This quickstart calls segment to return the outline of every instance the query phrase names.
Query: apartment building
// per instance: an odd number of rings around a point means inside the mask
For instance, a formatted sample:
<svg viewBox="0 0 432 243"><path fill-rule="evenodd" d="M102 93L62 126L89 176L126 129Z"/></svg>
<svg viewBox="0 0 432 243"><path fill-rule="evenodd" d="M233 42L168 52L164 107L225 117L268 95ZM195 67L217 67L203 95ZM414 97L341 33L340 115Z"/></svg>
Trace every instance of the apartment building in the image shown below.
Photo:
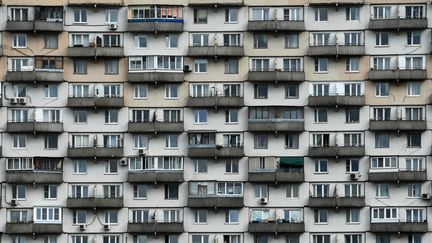
<svg viewBox="0 0 432 243"><path fill-rule="evenodd" d="M291 1L269 0L41 0L32 2L20 0L0 0L0 199L0 243L376 243L426 243L432 241L431 172L428 167L432 144L430 75L432 7L428 1L368 0L295 0Z"/></svg>

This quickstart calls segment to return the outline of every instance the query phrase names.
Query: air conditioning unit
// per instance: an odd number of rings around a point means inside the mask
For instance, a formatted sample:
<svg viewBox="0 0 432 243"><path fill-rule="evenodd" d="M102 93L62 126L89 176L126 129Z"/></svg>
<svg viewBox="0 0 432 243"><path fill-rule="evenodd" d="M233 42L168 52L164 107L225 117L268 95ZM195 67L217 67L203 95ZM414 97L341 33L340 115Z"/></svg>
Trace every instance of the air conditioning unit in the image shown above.
<svg viewBox="0 0 432 243"><path fill-rule="evenodd" d="M422 199L427 200L431 199L430 198L430 194L426 193L423 193L422 195Z"/></svg>
<svg viewBox="0 0 432 243"><path fill-rule="evenodd" d="M268 198L260 198L259 202L261 203L259 204L267 204L268 202Z"/></svg>
<svg viewBox="0 0 432 243"><path fill-rule="evenodd" d="M80 232L81 231L85 231L86 227L86 225L84 224L80 224L79 227Z"/></svg>
<svg viewBox="0 0 432 243"><path fill-rule="evenodd" d="M10 204L12 205L10 206L17 206L17 201L13 199L12 199Z"/></svg>
<svg viewBox="0 0 432 243"><path fill-rule="evenodd" d="M191 72L190 65L184 65L184 70L183 68L184 72Z"/></svg>
<svg viewBox="0 0 432 243"><path fill-rule="evenodd" d="M10 104L17 104L18 103L18 99L16 98L11 98L10 100Z"/></svg>
<svg viewBox="0 0 432 243"><path fill-rule="evenodd" d="M350 179L353 180L357 180L362 176L358 173L351 173L350 175Z"/></svg>
<svg viewBox="0 0 432 243"><path fill-rule="evenodd" d="M19 104L26 104L26 99L24 98L19 98L17 99Z"/></svg>
<svg viewBox="0 0 432 243"><path fill-rule="evenodd" d="M106 224L105 224L103 228L104 228L105 231L109 231L110 229L110 225Z"/></svg>
<svg viewBox="0 0 432 243"><path fill-rule="evenodd" d="M112 30L116 30L118 28L118 24L111 23L110 25L109 23L109 29Z"/></svg>
<svg viewBox="0 0 432 243"><path fill-rule="evenodd" d="M127 166L128 164L127 160L126 159L122 159L121 161L120 159L120 165L123 166Z"/></svg>
<svg viewBox="0 0 432 243"><path fill-rule="evenodd" d="M138 152L138 154L143 156L144 155L145 155L144 149L139 149Z"/></svg>

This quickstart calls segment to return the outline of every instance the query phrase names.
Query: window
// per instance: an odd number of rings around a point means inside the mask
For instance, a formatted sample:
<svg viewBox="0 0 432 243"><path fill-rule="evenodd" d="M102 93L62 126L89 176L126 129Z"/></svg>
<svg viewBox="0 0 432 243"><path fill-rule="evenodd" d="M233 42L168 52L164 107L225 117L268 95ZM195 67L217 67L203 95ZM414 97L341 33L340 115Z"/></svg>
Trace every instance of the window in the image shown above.
<svg viewBox="0 0 432 243"><path fill-rule="evenodd" d="M141 184L135 184L133 188L134 195L134 199L146 199L147 197L147 185Z"/></svg>
<svg viewBox="0 0 432 243"><path fill-rule="evenodd" d="M106 9L105 12L105 22L108 23L118 23L118 11L119 13L118 9Z"/></svg>
<svg viewBox="0 0 432 243"><path fill-rule="evenodd" d="M328 9L326 8L315 8L315 21L320 21L318 22L324 21L328 21Z"/></svg>
<svg viewBox="0 0 432 243"><path fill-rule="evenodd" d="M349 173L355 173L359 172L359 160L357 159L347 159L346 162L346 172Z"/></svg>
<svg viewBox="0 0 432 243"><path fill-rule="evenodd" d="M237 224L238 222L239 211L235 209L230 209L232 210L226 210L225 213L225 223L230 224Z"/></svg>
<svg viewBox="0 0 432 243"><path fill-rule="evenodd" d="M165 148L178 148L178 135L176 134L169 134L165 136Z"/></svg>
<svg viewBox="0 0 432 243"><path fill-rule="evenodd" d="M423 13L423 6L406 6L405 8L405 12L406 18L424 18Z"/></svg>
<svg viewBox="0 0 432 243"><path fill-rule="evenodd" d="M88 192L89 186L87 185L72 185L72 197L75 198L87 198L89 197L89 193Z"/></svg>
<svg viewBox="0 0 432 243"><path fill-rule="evenodd" d="M313 33L313 45L316 46L326 46L330 44L330 33Z"/></svg>
<svg viewBox="0 0 432 243"><path fill-rule="evenodd" d="M345 239L345 243L359 243L363 242L362 239L362 234L345 234L344 237Z"/></svg>
<svg viewBox="0 0 432 243"><path fill-rule="evenodd" d="M208 60L206 59L196 59L194 63L194 73L207 73L208 67Z"/></svg>
<svg viewBox="0 0 432 243"><path fill-rule="evenodd" d="M255 198L268 198L269 193L268 192L268 185L261 184L252 185L254 186L254 194Z"/></svg>
<svg viewBox="0 0 432 243"><path fill-rule="evenodd" d="M421 70L425 69L423 65L423 58L421 57L406 57L405 60L405 69L412 70Z"/></svg>
<svg viewBox="0 0 432 243"><path fill-rule="evenodd" d="M74 22L77 23L87 23L87 14L86 9L74 9Z"/></svg>
<svg viewBox="0 0 432 243"><path fill-rule="evenodd" d="M359 123L359 115L360 109L358 108L347 108L346 107L345 112L346 123Z"/></svg>
<svg viewBox="0 0 432 243"><path fill-rule="evenodd" d="M83 85L79 84L81 85L72 85L73 91L73 97L89 97L89 85Z"/></svg>
<svg viewBox="0 0 432 243"><path fill-rule="evenodd" d="M165 187L165 199L170 200L177 200L178 198L179 193L178 184L166 184Z"/></svg>
<svg viewBox="0 0 432 243"><path fill-rule="evenodd" d="M238 21L238 15L239 9L237 8L228 8L226 9L225 10L225 22L228 23L237 23Z"/></svg>
<svg viewBox="0 0 432 243"><path fill-rule="evenodd" d="M209 34L192 34L192 46L209 46Z"/></svg>
<svg viewBox="0 0 432 243"><path fill-rule="evenodd" d="M51 207L36 207L33 209L34 219L34 223L62 223L61 214L61 208Z"/></svg>
<svg viewBox="0 0 432 243"><path fill-rule="evenodd" d="M286 134L286 138L285 145L287 149L298 149L299 147L299 134Z"/></svg>
<svg viewBox="0 0 432 243"><path fill-rule="evenodd" d="M74 170L74 174L83 174L87 173L87 161L85 160L74 160L73 163Z"/></svg>
<svg viewBox="0 0 432 243"><path fill-rule="evenodd" d="M296 33L285 34L285 48L288 49L292 49L299 48L299 35L300 34Z"/></svg>
<svg viewBox="0 0 432 243"><path fill-rule="evenodd" d="M415 107L413 108L405 108L405 119L408 120L423 120L423 108L419 107Z"/></svg>
<svg viewBox="0 0 432 243"><path fill-rule="evenodd" d="M266 8L253 8L251 14L251 21L257 21L270 20L270 9Z"/></svg>
<svg viewBox="0 0 432 243"><path fill-rule="evenodd" d="M81 59L75 59L73 60L74 70L74 74L87 74L87 60Z"/></svg>
<svg viewBox="0 0 432 243"><path fill-rule="evenodd" d="M263 49L268 48L268 36L267 34L259 33L254 33L254 48L257 49Z"/></svg>
<svg viewBox="0 0 432 243"><path fill-rule="evenodd" d="M197 24L207 24L208 12L208 10L206 9L194 9L194 23Z"/></svg>
<svg viewBox="0 0 432 243"><path fill-rule="evenodd" d="M169 49L174 48L178 48L178 40L179 36L176 34L170 34L165 36L165 48Z"/></svg>
<svg viewBox="0 0 432 243"><path fill-rule="evenodd" d="M54 84L49 84L51 85L45 85L44 88L44 98L57 98L58 96L58 85Z"/></svg>
<svg viewBox="0 0 432 243"><path fill-rule="evenodd" d="M268 147L268 135L264 134L255 134L254 137L254 149L267 149Z"/></svg>
<svg viewBox="0 0 432 243"><path fill-rule="evenodd" d="M362 146L362 138L361 133L344 133L344 146Z"/></svg>
<svg viewBox="0 0 432 243"><path fill-rule="evenodd" d="M142 149L147 148L148 144L148 137L145 135L134 135L134 149Z"/></svg>
<svg viewBox="0 0 432 243"><path fill-rule="evenodd" d="M12 62L12 71L29 71L29 64L30 59L26 58L12 58L10 59ZM33 67L30 66L32 69Z"/></svg>
<svg viewBox="0 0 432 243"><path fill-rule="evenodd" d="M270 60L268 59L252 59L252 64L251 71L270 71Z"/></svg>
<svg viewBox="0 0 432 243"><path fill-rule="evenodd" d="M396 222L394 221L398 219L398 208L394 208L387 207L383 208L371 208L372 212L372 217L371 222Z"/></svg>
<svg viewBox="0 0 432 243"><path fill-rule="evenodd" d="M346 10L346 20L349 21L359 21L360 19L360 7L347 7Z"/></svg>
<svg viewBox="0 0 432 243"><path fill-rule="evenodd" d="M408 237L408 243L422 243L422 235L418 234L409 234Z"/></svg>
<svg viewBox="0 0 432 243"><path fill-rule="evenodd" d="M239 60L235 58L229 58L225 60L225 74L238 74L239 72Z"/></svg>
<svg viewBox="0 0 432 243"><path fill-rule="evenodd" d="M421 32L419 31L408 31L407 34L407 45L420 45L421 41Z"/></svg>
<svg viewBox="0 0 432 243"><path fill-rule="evenodd" d="M389 234L377 234L376 237L376 243L391 243L390 236Z"/></svg>
<svg viewBox="0 0 432 243"><path fill-rule="evenodd" d="M389 83L382 83L380 82L375 84L375 95L378 97L385 97L389 96Z"/></svg>
<svg viewBox="0 0 432 243"><path fill-rule="evenodd" d="M52 135L45 135L44 140L44 148L47 149L57 149L58 147L58 135L54 135L56 134Z"/></svg>
<svg viewBox="0 0 432 243"><path fill-rule="evenodd" d="M421 184L408 184L408 197L411 198L420 198L422 193L421 192Z"/></svg>
<svg viewBox="0 0 432 243"><path fill-rule="evenodd" d="M288 99L298 99L299 97L299 85L297 84L286 84L285 87L285 98Z"/></svg>
<svg viewBox="0 0 432 243"><path fill-rule="evenodd" d="M18 8L15 7L11 8L11 15L10 17L11 21L28 21L28 10L30 9L26 8Z"/></svg>
<svg viewBox="0 0 432 243"><path fill-rule="evenodd" d="M387 32L377 32L376 35L376 46L388 46L389 44L389 33Z"/></svg>
<svg viewBox="0 0 432 243"><path fill-rule="evenodd" d="M27 34L23 33L14 33L13 36L13 48L27 48Z"/></svg>
<svg viewBox="0 0 432 243"><path fill-rule="evenodd" d="M315 173L327 173L328 171L328 166L327 168L328 161L326 160L316 160L314 161L315 165Z"/></svg>
<svg viewBox="0 0 432 243"><path fill-rule="evenodd" d="M423 165L423 159L421 158L407 158L406 161L406 170L409 171L420 171L424 170Z"/></svg>
<svg viewBox="0 0 432 243"><path fill-rule="evenodd" d="M254 98L257 99L267 99L268 97L268 85L266 84L254 84Z"/></svg>
<svg viewBox="0 0 432 243"><path fill-rule="evenodd" d="M329 197L329 185L327 184L316 184L314 185L313 186L313 196L316 197Z"/></svg>
<svg viewBox="0 0 432 243"><path fill-rule="evenodd" d="M360 223L360 210L358 209L347 209L346 212L346 222L349 223Z"/></svg>
<svg viewBox="0 0 432 243"><path fill-rule="evenodd" d="M194 123L197 124L206 124L207 122L207 110L194 110Z"/></svg>
<svg viewBox="0 0 432 243"><path fill-rule="evenodd" d="M390 6L374 6L373 9L373 15L374 19L386 19L390 18L390 14L391 8Z"/></svg>
<svg viewBox="0 0 432 243"><path fill-rule="evenodd" d="M230 110L225 110L225 122L228 123L237 123L239 122L238 117L239 110L233 109L228 109Z"/></svg>
<svg viewBox="0 0 432 243"><path fill-rule="evenodd" d="M313 235L313 243L330 243L330 235Z"/></svg>
<svg viewBox="0 0 432 243"><path fill-rule="evenodd" d="M13 148L16 149L22 149L26 148L26 142L27 138L26 135L13 135Z"/></svg>
<svg viewBox="0 0 432 243"><path fill-rule="evenodd" d="M383 198L388 198L389 196L389 184L377 184L376 187L376 197Z"/></svg>
<svg viewBox="0 0 432 243"><path fill-rule="evenodd" d="M209 243L209 235L192 235L192 243Z"/></svg>
<svg viewBox="0 0 432 243"><path fill-rule="evenodd" d="M203 209L198 209L196 210L195 211L195 216L194 223L197 224L203 224L207 223L207 210Z"/></svg>
<svg viewBox="0 0 432 243"><path fill-rule="evenodd" d="M106 160L105 163L105 174L117 174L118 172L118 167L117 169L118 161L116 160Z"/></svg>
<svg viewBox="0 0 432 243"><path fill-rule="evenodd" d="M315 72L321 73L325 73L328 72L328 59L326 58L316 58L315 61Z"/></svg>
<svg viewBox="0 0 432 243"><path fill-rule="evenodd" d="M372 157L371 160L371 169L384 169L393 168L397 168L396 157Z"/></svg>
<svg viewBox="0 0 432 243"><path fill-rule="evenodd" d="M26 198L26 189L25 185L19 185L13 184L12 186L11 184L12 190L12 199L21 200L25 200Z"/></svg>
<svg viewBox="0 0 432 243"><path fill-rule="evenodd" d="M87 211L85 210L74 210L73 213L73 224L86 224Z"/></svg>
<svg viewBox="0 0 432 243"><path fill-rule="evenodd" d="M194 172L197 173L207 173L208 161L204 159L197 159L195 160L194 161Z"/></svg>
<svg viewBox="0 0 432 243"><path fill-rule="evenodd" d="M45 34L44 37L44 48L49 49L57 49L58 47L58 35L56 34Z"/></svg>
<svg viewBox="0 0 432 243"><path fill-rule="evenodd" d="M147 98L148 92L148 86L144 84L135 84L134 87L134 99L143 99Z"/></svg>
<svg viewBox="0 0 432 243"><path fill-rule="evenodd" d="M376 133L375 136L375 147L378 148L388 148L389 146L389 134L387 133Z"/></svg>
<svg viewBox="0 0 432 243"><path fill-rule="evenodd" d="M359 58L355 57L351 57L346 59L346 71L349 72L359 72Z"/></svg>
<svg viewBox="0 0 432 243"><path fill-rule="evenodd" d="M165 98L170 99L174 99L178 98L178 85L176 84L166 84L165 87Z"/></svg>
<svg viewBox="0 0 432 243"><path fill-rule="evenodd" d="M225 163L225 172L228 173L232 174L236 174L240 171L239 170L238 160L234 159L228 159Z"/></svg>
<svg viewBox="0 0 432 243"><path fill-rule="evenodd" d="M103 238L103 243L120 243L120 236L116 235L104 235Z"/></svg>
<svg viewBox="0 0 432 243"><path fill-rule="evenodd" d="M182 121L181 114L181 110L173 109L175 110L163 110L163 121L166 122L178 122Z"/></svg>
<svg viewBox="0 0 432 243"><path fill-rule="evenodd" d="M119 74L119 63L118 59L108 59L104 61L105 71L105 75L115 75Z"/></svg>
<svg viewBox="0 0 432 243"><path fill-rule="evenodd" d="M74 123L87 123L87 110L74 110Z"/></svg>
<svg viewBox="0 0 432 243"><path fill-rule="evenodd" d="M314 112L314 122L319 123L327 123L327 109L325 108L321 108L319 109L315 109Z"/></svg>
<svg viewBox="0 0 432 243"><path fill-rule="evenodd" d="M118 110L105 110L105 124L117 124L118 122Z"/></svg>
<svg viewBox="0 0 432 243"><path fill-rule="evenodd" d="M43 236L43 243L57 243L57 236Z"/></svg>
<svg viewBox="0 0 432 243"><path fill-rule="evenodd" d="M118 222L118 215L117 211L113 210L106 210L104 213L104 223L107 224L117 224Z"/></svg>
<svg viewBox="0 0 432 243"><path fill-rule="evenodd" d="M328 222L328 211L325 209L318 209L314 210L314 223L317 224L327 224Z"/></svg>
<svg viewBox="0 0 432 243"><path fill-rule="evenodd" d="M284 20L293 21L302 21L303 19L303 9L299 7L292 7L288 8L284 8L283 13L284 11Z"/></svg>
<svg viewBox="0 0 432 243"><path fill-rule="evenodd" d="M299 196L299 185L297 184L287 184L286 189L286 197L289 198L298 198Z"/></svg>
<svg viewBox="0 0 432 243"><path fill-rule="evenodd" d="M408 133L407 136L407 146L410 147L421 147L421 133Z"/></svg>

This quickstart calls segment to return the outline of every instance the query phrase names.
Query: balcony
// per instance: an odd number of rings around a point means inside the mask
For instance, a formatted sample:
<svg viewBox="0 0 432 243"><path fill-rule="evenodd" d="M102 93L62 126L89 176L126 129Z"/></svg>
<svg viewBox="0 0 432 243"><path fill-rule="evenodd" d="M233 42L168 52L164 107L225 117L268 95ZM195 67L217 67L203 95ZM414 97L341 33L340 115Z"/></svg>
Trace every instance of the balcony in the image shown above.
<svg viewBox="0 0 432 243"><path fill-rule="evenodd" d="M67 153L68 157L75 158L93 158L97 157L102 158L119 157L123 157L123 147L69 147Z"/></svg>
<svg viewBox="0 0 432 243"><path fill-rule="evenodd" d="M277 69L278 70L270 71L249 71L248 74L248 80L252 82L252 81L271 82L288 82L292 81L296 82L300 82L305 80L305 74L303 70L293 71L284 71Z"/></svg>
<svg viewBox="0 0 432 243"><path fill-rule="evenodd" d="M62 32L63 30L63 20L52 21L40 20L35 20L34 25L34 30L37 31L47 31L58 32Z"/></svg>
<svg viewBox="0 0 432 243"><path fill-rule="evenodd" d="M206 196L192 196L190 195L188 199L188 207L199 208L240 208L244 207L244 201L243 196L234 197L232 196L224 196L226 197L210 195Z"/></svg>
<svg viewBox="0 0 432 243"><path fill-rule="evenodd" d="M89 198L69 198L71 197L67 198L67 207L70 208L122 208L123 206L123 199L122 197L116 198L97 198L93 197Z"/></svg>
<svg viewBox="0 0 432 243"><path fill-rule="evenodd" d="M33 134L40 133L61 133L64 131L63 128L63 122L35 122L37 121L31 122L32 121L28 122L7 122L7 124L6 131L12 133L35 133Z"/></svg>
<svg viewBox="0 0 432 243"><path fill-rule="evenodd" d="M181 120L181 122L164 122L160 121L150 122L131 122L131 120L128 124L128 132L134 133L151 132L157 133L164 132L172 132L176 133L183 132L184 130L184 124Z"/></svg>
<svg viewBox="0 0 432 243"><path fill-rule="evenodd" d="M59 234L63 233L62 226L62 224L54 224L48 223L44 224L40 223L25 222L21 222L13 223L10 222L6 223L6 232L4 233L11 234Z"/></svg>
<svg viewBox="0 0 432 243"><path fill-rule="evenodd" d="M244 0L188 0L188 5L193 6L210 6L214 7L223 6L240 6L244 5Z"/></svg>
<svg viewBox="0 0 432 243"><path fill-rule="evenodd" d="M7 71L6 78L7 81L30 82L60 82L64 81L63 69L36 69L33 71Z"/></svg>
<svg viewBox="0 0 432 243"><path fill-rule="evenodd" d="M408 171L404 170L392 171L381 171L371 170L368 174L368 180L370 181L381 182L387 181L394 182L406 181L407 182L415 182L426 181L427 179L427 175L426 170L416 171Z"/></svg>
<svg viewBox="0 0 432 243"><path fill-rule="evenodd" d="M189 145L188 152L188 156L191 157L243 157L244 155L244 149L242 146L234 147L226 146L228 147L222 146L218 146L210 144L208 145Z"/></svg>
<svg viewBox="0 0 432 243"><path fill-rule="evenodd" d="M154 233L154 234L158 233L162 234L179 233L183 233L184 229L183 226L183 222L159 222L137 223L130 223L132 222L128 223L127 232L130 233Z"/></svg>
<svg viewBox="0 0 432 243"><path fill-rule="evenodd" d="M172 183L183 182L184 180L183 175L183 171L181 170L144 170L142 171L129 171L128 176L128 182L133 183Z"/></svg>
<svg viewBox="0 0 432 243"><path fill-rule="evenodd" d="M398 131L396 132L403 131L423 131L427 129L427 121L425 120L370 120L369 126L369 130L372 131Z"/></svg>
<svg viewBox="0 0 432 243"><path fill-rule="evenodd" d="M25 31L29 32L30 31L34 31L34 21L7 21L6 24L6 31L13 32L21 32Z"/></svg>
<svg viewBox="0 0 432 243"><path fill-rule="evenodd" d="M235 57L244 56L244 50L243 46L219 46L216 45L212 46L189 46L188 51L188 56L195 57Z"/></svg>
<svg viewBox="0 0 432 243"><path fill-rule="evenodd" d="M370 70L368 74L368 79L371 80L375 81L388 80L394 80L399 81L403 80L407 81L412 80L425 80L427 77L427 73L426 69L413 70L405 69L394 69L390 70Z"/></svg>
<svg viewBox="0 0 432 243"><path fill-rule="evenodd" d="M183 19L128 19L127 27L127 31L132 32L160 32L164 33L169 32L183 32L184 27L184 23Z"/></svg>
<svg viewBox="0 0 432 243"><path fill-rule="evenodd" d="M124 98L122 97L68 97L68 102L67 104L69 107L78 108L120 108L124 106Z"/></svg>
<svg viewBox="0 0 432 243"><path fill-rule="evenodd" d="M257 171L249 171L248 176L248 181L251 182L258 182L281 183L287 183L304 182L304 172L302 171L287 171L287 172L280 170L282 171L276 170L278 171L261 171L255 170Z"/></svg>
<svg viewBox="0 0 432 243"><path fill-rule="evenodd" d="M314 96L310 95L308 99L308 106L319 107L328 107L349 106L364 106L365 102L365 98L363 95L359 96L343 95L334 95L318 96Z"/></svg>
<svg viewBox="0 0 432 243"><path fill-rule="evenodd" d="M184 80L184 73L181 71L174 71L176 70L168 71L159 71L153 70L155 71L141 72L133 72L129 71L128 76L128 81L131 82L163 82L161 83L168 82L183 82Z"/></svg>
<svg viewBox="0 0 432 243"><path fill-rule="evenodd" d="M304 120L302 119L291 119L277 118L274 118L270 119L249 119L248 122L248 131L253 132L276 132L274 133L281 132L303 132L304 130Z"/></svg>
<svg viewBox="0 0 432 243"><path fill-rule="evenodd" d="M365 55L365 46L363 45L321 45L317 46L310 46L308 51L308 55L311 56L342 56L346 55L350 56L361 55Z"/></svg>
<svg viewBox="0 0 432 243"><path fill-rule="evenodd" d="M340 146L335 145L331 146L310 146L309 149L309 156L312 157L347 157L351 156L356 157L360 157L365 156L365 148L363 145L355 146Z"/></svg>
<svg viewBox="0 0 432 243"><path fill-rule="evenodd" d="M123 5L123 1L121 0L68 0L68 4L71 5L92 5L90 6L98 5L102 5L106 6L113 5Z"/></svg>
<svg viewBox="0 0 432 243"><path fill-rule="evenodd" d="M13 70L11 71L7 71L6 77L6 81L12 81L27 82L25 81L34 82L36 79L35 72L31 71Z"/></svg>
<svg viewBox="0 0 432 243"><path fill-rule="evenodd" d="M240 107L244 106L244 98L239 96L215 96L195 97L189 96L187 103L188 108L189 107L212 107L216 109L219 107Z"/></svg>
<svg viewBox="0 0 432 243"><path fill-rule="evenodd" d="M309 5L336 5L334 6L343 5L361 5L365 4L365 0L341 0L337 1L333 0L310 0L308 1Z"/></svg>
<svg viewBox="0 0 432 243"><path fill-rule="evenodd" d="M423 222L385 222L375 223L371 222L370 227L370 232L377 233L383 232L388 233L424 233L428 232L428 224L426 220Z"/></svg>
<svg viewBox="0 0 432 243"><path fill-rule="evenodd" d="M356 207L362 207L366 206L365 202L365 198L364 196L354 197L342 197L336 196L322 197L318 197L310 196L309 199L309 207L336 207L334 208L343 207L353 208Z"/></svg>
<svg viewBox="0 0 432 243"><path fill-rule="evenodd" d="M401 29L426 29L428 24L427 23L427 18L395 18L391 19L370 19L369 25L369 29L376 30L395 30L399 31Z"/></svg>
<svg viewBox="0 0 432 243"><path fill-rule="evenodd" d="M68 47L67 54L67 56L72 57L120 57L124 56L124 48L122 47Z"/></svg>
<svg viewBox="0 0 432 243"><path fill-rule="evenodd" d="M304 21L299 21L277 20L257 20L255 21L248 21L247 30L250 31L268 31L275 32L294 31L301 31L305 30L305 28Z"/></svg>
<svg viewBox="0 0 432 243"><path fill-rule="evenodd" d="M6 173L6 182L9 183L19 183L26 184L30 183L43 184L59 184L63 182L63 175L61 171L50 171L36 170L32 171L14 170L7 170Z"/></svg>
<svg viewBox="0 0 432 243"><path fill-rule="evenodd" d="M303 222L275 221L270 221L265 223L257 222L250 222L248 228L248 232L254 234L268 234L275 233L273 234L282 233L301 233L305 232L305 227Z"/></svg>

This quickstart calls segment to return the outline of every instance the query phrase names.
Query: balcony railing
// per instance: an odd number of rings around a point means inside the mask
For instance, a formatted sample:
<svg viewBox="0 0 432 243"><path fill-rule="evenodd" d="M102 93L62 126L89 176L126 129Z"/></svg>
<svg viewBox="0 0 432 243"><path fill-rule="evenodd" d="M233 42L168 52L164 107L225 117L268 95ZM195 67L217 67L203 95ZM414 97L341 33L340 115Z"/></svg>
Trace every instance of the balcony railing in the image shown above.
<svg viewBox="0 0 432 243"><path fill-rule="evenodd" d="M309 47L308 54L310 56L343 56L347 55L348 56L365 55L365 46L363 45L346 45L332 44L328 44L326 45L312 45Z"/></svg>
<svg viewBox="0 0 432 243"><path fill-rule="evenodd" d="M189 107L212 107L216 109L219 107L240 107L244 106L244 98L241 96L225 96L213 95L209 95L207 96L203 96L197 97L193 96L189 96L187 103L188 108Z"/></svg>
<svg viewBox="0 0 432 243"><path fill-rule="evenodd" d="M24 221L22 222L7 222L6 225L6 233L9 234L61 234L63 231L62 224L60 223L53 224L51 223L34 223L31 221Z"/></svg>
<svg viewBox="0 0 432 243"><path fill-rule="evenodd" d="M342 95L336 94L327 94L329 95L319 96L310 95L308 99L308 105L310 106L319 107L323 107L354 106L363 106L365 103L365 99L364 95L348 95L340 94Z"/></svg>
<svg viewBox="0 0 432 243"><path fill-rule="evenodd" d="M90 157L96 158L94 157L104 158L119 157L123 157L123 148L122 146L112 147L107 147L96 146L92 147L69 147L67 153L68 157L75 158L86 158Z"/></svg>
<svg viewBox="0 0 432 243"><path fill-rule="evenodd" d="M371 181L375 181L379 182L390 181L396 182L403 181L410 181L415 182L426 181L427 179L427 173L425 169L419 170L407 170L399 169L395 168L397 169L389 169L383 170L375 169L371 169L368 174L368 180Z"/></svg>
<svg viewBox="0 0 432 243"><path fill-rule="evenodd" d="M211 46L189 46L188 52L188 56L197 57L219 57L217 56L226 57L236 57L243 56L244 54L244 50L243 46L221 46L215 45Z"/></svg>
<svg viewBox="0 0 432 243"><path fill-rule="evenodd" d="M163 83L168 82L183 82L184 80L184 75L183 70L172 69L170 70L160 70L154 69L156 70L143 70L141 71L129 70L128 77L128 81L131 82L159 82Z"/></svg>
<svg viewBox="0 0 432 243"><path fill-rule="evenodd" d="M191 157L243 157L244 155L244 150L243 145L239 144L240 145L225 145L221 146L214 144L189 144L188 152L188 156Z"/></svg>
<svg viewBox="0 0 432 243"><path fill-rule="evenodd" d="M68 97L68 101L67 105L70 107L91 108L108 108L110 107L115 108L119 108L124 106L124 97Z"/></svg>
<svg viewBox="0 0 432 243"><path fill-rule="evenodd" d="M145 223L139 222L140 223L130 222L128 223L127 232L130 233L151 233L155 234L159 233L162 234L179 233L183 233L184 230L182 221L170 222L158 221L154 221L156 222L143 222Z"/></svg>
<svg viewBox="0 0 432 243"><path fill-rule="evenodd" d="M67 207L70 208L122 208L123 206L123 197L108 197L110 198L105 197L105 198L101 197L97 197L77 198L76 198L71 197L67 198Z"/></svg>
<svg viewBox="0 0 432 243"><path fill-rule="evenodd" d="M425 221L417 222L378 222L380 223L375 222L371 222L370 225L370 232L377 233L424 233L428 232L428 225L427 220L423 220Z"/></svg>
<svg viewBox="0 0 432 243"><path fill-rule="evenodd" d="M139 170L129 171L128 176L128 182L135 183L156 183L160 182L164 183L183 182L184 180L183 174L183 170L164 170L160 169L162 170Z"/></svg>
<svg viewBox="0 0 432 243"><path fill-rule="evenodd" d="M164 33L169 32L183 32L184 26L184 20L182 19L166 19L160 18L158 19L128 19L127 28L128 31L133 32L160 32Z"/></svg>
<svg viewBox="0 0 432 243"><path fill-rule="evenodd" d="M401 29L426 29L428 25L427 20L427 18L390 18L386 19L370 19L369 25L369 29L376 30L395 30L399 31Z"/></svg>
<svg viewBox="0 0 432 243"><path fill-rule="evenodd" d="M26 183L47 184L52 183L58 184L63 182L63 175L61 170L6 170L6 183Z"/></svg>
<svg viewBox="0 0 432 243"><path fill-rule="evenodd" d="M137 122L129 121L128 126L128 132L140 133L145 132L152 132L156 133L165 132L176 132L176 133L185 131L184 130L184 125L183 121L173 122L156 121L152 122L151 121L145 122Z"/></svg>
<svg viewBox="0 0 432 243"><path fill-rule="evenodd" d="M405 81L414 80L425 80L427 77L427 73L426 69L393 69L377 70L371 69L368 74L368 79L371 80L375 81L388 80Z"/></svg>
<svg viewBox="0 0 432 243"><path fill-rule="evenodd" d="M304 130L304 119L290 119L280 118L258 119L251 119L251 117L248 121L248 130L251 132L303 132Z"/></svg>
<svg viewBox="0 0 432 243"><path fill-rule="evenodd" d="M350 157L348 156L360 157L365 156L365 149L364 145L360 144L362 145L346 145L342 146L336 145L321 146L311 145L309 148L309 156L312 157Z"/></svg>
<svg viewBox="0 0 432 243"><path fill-rule="evenodd" d="M427 129L427 121L425 120L370 120L369 126L369 130L374 131L423 131Z"/></svg>
<svg viewBox="0 0 432 243"><path fill-rule="evenodd" d="M303 70L303 69L290 70L274 69L272 70L259 71L255 70L250 70L248 74L248 80L251 81L273 82L289 82L291 81L300 82L305 80L305 74Z"/></svg>
<svg viewBox="0 0 432 243"><path fill-rule="evenodd" d="M35 121L19 122L9 121L10 122L7 122L6 132L17 133L61 133L64 131L63 126L63 122L55 122Z"/></svg>
<svg viewBox="0 0 432 243"><path fill-rule="evenodd" d="M295 31L301 31L305 30L304 20L277 20L269 19L267 20L249 20L248 23L247 27L248 31L269 31L274 32Z"/></svg>
<svg viewBox="0 0 432 243"><path fill-rule="evenodd" d="M67 56L74 57L120 57L124 56L124 48L119 46L111 46L101 47L97 46L93 47L79 47L76 46L72 47L68 47L67 54Z"/></svg>
<svg viewBox="0 0 432 243"><path fill-rule="evenodd" d="M6 81L31 82L60 82L64 81L63 69L49 69L35 68L34 70L33 66L31 69L21 70L8 70L6 76Z"/></svg>

